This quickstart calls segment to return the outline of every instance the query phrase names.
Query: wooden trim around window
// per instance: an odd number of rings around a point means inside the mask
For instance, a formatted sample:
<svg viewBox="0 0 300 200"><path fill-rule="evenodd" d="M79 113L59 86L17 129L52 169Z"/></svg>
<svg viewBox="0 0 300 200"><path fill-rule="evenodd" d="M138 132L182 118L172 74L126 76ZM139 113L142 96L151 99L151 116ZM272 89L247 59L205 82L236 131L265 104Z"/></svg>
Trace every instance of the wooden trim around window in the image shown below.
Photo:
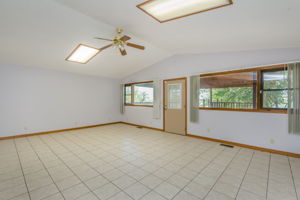
<svg viewBox="0 0 300 200"><path fill-rule="evenodd" d="M221 75L225 75L229 74L236 73L251 72L264 70L275 69L285 68L288 66L284 64L281 65L276 65L264 67L249 68L245 69L233 70L221 72L210 73L204 74L200 74L200 77L217 76Z"/></svg>
<svg viewBox="0 0 300 200"><path fill-rule="evenodd" d="M257 98L256 105L256 109L239 109L221 108L211 108L199 107L200 110L208 110L227 111L247 112L252 112L269 113L286 114L288 113L287 109L263 109L261 103L261 85L262 71L266 70L279 69L286 69L288 65L284 64L280 64L282 65L276 65L263 67L249 68L245 69L235 70L220 72L204 74L200 74L200 77L204 77L217 76L232 74L236 73L251 72L257 72L257 77L256 92Z"/></svg>
<svg viewBox="0 0 300 200"><path fill-rule="evenodd" d="M141 84L152 83L155 81L145 81L141 82L133 82L124 84L125 86L136 85Z"/></svg>
<svg viewBox="0 0 300 200"><path fill-rule="evenodd" d="M125 106L129 106L138 107L153 107L153 105L141 105L129 104L125 104Z"/></svg>
<svg viewBox="0 0 300 200"><path fill-rule="evenodd" d="M208 110L225 111L229 111L246 112L252 112L269 113L286 114L288 113L288 111L284 109L280 110L282 109L269 109L271 110L263 109L238 109L222 108L209 108L199 107L199 110Z"/></svg>
<svg viewBox="0 0 300 200"><path fill-rule="evenodd" d="M155 81L145 81L141 82L136 82L128 83L124 84L125 88L127 86L131 86L131 104L126 104L125 102L124 106L140 107L153 107L153 105L138 105L134 104L134 91L133 86L136 85L143 84L152 83ZM124 95L126 95L126 91L124 91Z"/></svg>

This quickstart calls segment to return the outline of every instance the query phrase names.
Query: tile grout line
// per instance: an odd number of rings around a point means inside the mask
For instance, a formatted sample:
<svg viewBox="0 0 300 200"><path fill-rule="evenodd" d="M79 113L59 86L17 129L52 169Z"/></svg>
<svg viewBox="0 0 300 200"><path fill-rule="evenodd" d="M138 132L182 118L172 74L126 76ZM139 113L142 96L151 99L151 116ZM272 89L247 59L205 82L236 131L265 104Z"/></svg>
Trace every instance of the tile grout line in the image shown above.
<svg viewBox="0 0 300 200"><path fill-rule="evenodd" d="M136 180L136 182L140 183L141 184L150 190L150 191L141 197L142 198L153 190L153 189L150 188L141 183L140 181L130 176L126 173L123 174L125 174L124 176L126 175ZM125 193L131 197L129 198L134 198L132 197L124 190L118 186L113 183L114 182L108 179L104 176L103 177L109 181L109 183L113 184L115 186L120 189L120 191ZM95 154L88 150L84 150L87 152L91 153L93 155ZM119 192L110 197L111 198L115 196L121 192ZM78 145L76 146L81 146L79 145L73 141L71 141L72 143ZM114 169L120 170L120 169L114 166L113 165ZM93 167L88 164L86 165L89 165L92 169L96 169ZM105 163L110 164L109 162L104 161ZM123 189L125 189L131 186L131 185L125 188ZM80 147L85 149L87 148L84 147ZM102 176L102 174L98 172L101 176ZM111 171L113 170L110 170L107 172ZM161 166L159 169L162 168ZM131 152L130 155L132 155ZM79 159L83 160L80 158L79 158ZM98 158L97 155L96 157ZM151 174L153 173L148 173ZM159 195L161 196L160 193ZM164 198L163 195L162 197ZM69 139L68 137L67 139ZM120 157L119 159L121 159ZM125 162L127 162L126 160ZM129 162L128 164L130 164Z"/></svg>
<svg viewBox="0 0 300 200"><path fill-rule="evenodd" d="M15 141L16 139L13 139L15 148L18 158L20 167L21 167L21 169L23 177L26 187L29 198L31 200L31 198L28 187L27 183L23 169L23 168L20 157L16 143L16 141ZM13 197L10 199L14 198L16 197ZM23 195L22 193L20 196Z"/></svg>
<svg viewBox="0 0 300 200"><path fill-rule="evenodd" d="M92 129L98 131L79 132L81 131L68 131L72 134L59 134L51 136L26 137L22 140L13 139L13 147L17 155L19 163L16 166L20 165L27 192L8 199L21 198L24 194L31 200L34 196L31 197L30 192L54 184L59 191L41 199L46 199L55 195L61 194L65 200L65 197L62 192L78 185L83 184L97 199L101 199L93 192L107 184L112 184L121 190L108 198L110 199L123 193L131 199L131 195L124 191L136 184L139 183L151 190L137 199L143 199L148 193L155 192L164 199L166 198L154 190L162 184L166 183L181 189L170 199L174 199L192 182L220 156L221 157L226 148L222 149L217 148L214 141L210 146L206 143L192 143L191 147L186 140L179 141L177 137L167 137L155 135L151 135L146 132L132 131L128 128L125 136L118 133L123 129L117 126L118 129L111 130L107 129ZM60 190L50 174L51 168L57 166L64 166L69 169L72 173L69 177L73 176L79 179L79 183L64 189ZM25 181L28 174L42 171L46 170L52 181L52 183L45 185L30 191L31 186L30 181ZM113 169L122 172L122 176L127 176L135 180L136 182L122 189L112 182L118 180L102 174L107 172L108 176ZM252 163L255 163L256 151L253 151L246 154L250 161L242 168L246 171L241 177L242 179L237 191L235 199L237 199L243 190L242 184L247 178L252 168ZM270 196L269 189L272 185L270 182L271 171L272 153L269 153L269 158L265 156L265 167L269 171L263 175L267 179L265 196L267 200ZM232 157L224 169L220 170L221 173L202 200L208 197L208 196L229 166L244 148L239 148L236 152L228 153L228 158ZM176 186L176 175L186 178L179 173L183 168L192 171L197 175L187 176L188 184ZM163 181L152 189L144 184L140 180L150 175L155 176ZM296 189L297 181L295 171L293 160L287 156L289 165L286 170L291 172L296 198L300 200ZM97 188L92 190L87 185L88 181L97 177L102 177L108 182ZM202 158L208 162L201 170L190 164L203 155L210 155L216 154L213 158L209 157ZM75 167L80 167L80 165L86 165L96 172L87 176L83 173L83 180L80 172L77 176ZM27 166L35 170L41 167L37 165L32 166L31 162L21 162L21 160L26 161L26 157L35 162L40 161L44 168L37 171L31 170L26 174ZM158 176L153 174L162 169L168 171L172 176ZM133 169L145 171L144 173L132 174L131 165ZM101 173L101 165L110 165L105 172ZM204 147L193 153L188 153L195 147ZM63 163L50 163L55 157ZM83 193L74 198L76 199L81 198L89 193ZM188 157L181 162L176 162L181 157ZM74 163L69 162L68 156L74 159ZM195 195L187 191L184 191L190 195L199 198ZM123 148L119 146L126 141ZM43 147L42 143L46 144L48 148ZM156 146L152 151L147 149ZM159 154L158 149L164 150ZM100 132L97 130L105 130L105 132ZM129 143L125 140L129 137ZM177 149L181 149L173 153L172 152ZM120 168L124 165L124 171ZM163 145L169 146L165 149ZM149 139L149 144L145 141ZM38 160L35 158L34 154L37 156ZM171 180L175 180L174 184ZM101 144L104 145L101 149Z"/></svg>
<svg viewBox="0 0 300 200"><path fill-rule="evenodd" d="M152 191L155 191L153 187L153 189L146 186L144 187L148 187L146 188L150 189L150 191L142 196L140 199L144 197L146 195ZM211 149L216 146L211 145L213 146L209 147L203 152L201 154ZM150 174L156 177L157 177L154 173L154 172L151 172L152 173L148 173ZM168 180L163 180L163 182L157 186L155 188L162 184L163 183L167 181ZM72 141L72 143L76 144L77 146L81 146L76 143L77 142ZM121 191L126 193L127 194L122 188L120 188L117 186ZM161 169L165 167L159 167L155 172ZM144 184L143 184L138 180L137 180L134 178L136 181L140 183L144 186ZM88 152L92 154L94 154L88 150L85 150ZM188 165L190 162L188 163L181 168L181 169L185 167L184 166ZM68 134L68 137L66 137L64 138L70 139ZM158 194L164 198L161 194L158 193ZM164 157L162 156L158 157L160 158ZM87 148L83 147L81 147L85 149ZM112 181L111 183L115 185ZM116 195L118 194L113 195L112 197ZM77 136L78 139L78 135L74 135ZM129 176L127 173L125 174ZM170 184L174 186L176 185ZM127 188L130 187L129 185ZM198 158L200 156L199 154ZM176 160L176 159L177 158L173 159ZM108 162L107 162L108 164L110 163ZM116 168L116 169L120 170L117 168ZM93 166L92 168L94 169ZM128 164L130 164L129 162Z"/></svg>
<svg viewBox="0 0 300 200"><path fill-rule="evenodd" d="M204 168L195 175L197 176L193 178L184 186L186 187L184 187L177 193L176 194L172 199L174 199L180 192L184 191L184 190L196 177L200 175L200 173L210 165L223 151L224 153L225 147L223 147L222 151L221 151L210 161L209 162L205 167L202 167ZM186 192L197 198L200 198L196 196L188 192ZM198 157L200 157L199 155Z"/></svg>
<svg viewBox="0 0 300 200"><path fill-rule="evenodd" d="M293 183L294 187L297 200L299 199L297 191L295 182L294 177L293 171L291 166L290 157L288 157L289 164L291 172Z"/></svg>
<svg viewBox="0 0 300 200"><path fill-rule="evenodd" d="M104 176L96 170L95 169L95 168L91 166L86 162L79 157L71 151L69 150L71 149L67 148L69 152L70 152L82 161L87 165L93 169L98 173L98 176L102 176L104 178L108 181L108 183L103 185L103 186L109 184L109 183L115 186L116 187L122 192L126 192L123 189L116 185L110 180ZM100 199L97 195L97 194L93 192L96 190L92 190L84 183L85 182L80 179L82 178L80 178L75 174L71 168L69 169L74 173L76 177L78 177L87 188L99 199ZM117 193L113 195L110 197L108 198L111 198L115 196L121 192L119 192L117 192ZM81 145L79 145L77 144L72 141L70 141L74 144L78 146L81 148L84 148L79 146ZM61 145L63 145L59 142L57 142L57 140L53 139L54 140ZM79 198L84 195L86 194L84 194L78 197ZM87 152L90 152L86 150L84 150ZM90 179L96 178L94 177ZM70 167L68 166L67 166L68 168ZM88 180L90 180L89 178ZM98 187L97 189L99 189Z"/></svg>
<svg viewBox="0 0 300 200"><path fill-rule="evenodd" d="M200 171L202 171L218 156L219 156L220 153L225 150L225 148L217 155L216 155L214 159L208 163L209 164ZM214 145L210 147L209 146L207 150L204 151L207 151L213 148L214 147L216 146ZM181 189L172 199L176 197L178 194L178 193L182 191L184 189ZM148 188L151 189L149 192L144 195L144 196L146 195L152 191L152 190L155 191L154 189ZM186 166L190 163L194 161L191 161L185 165L180 169L184 168L184 166ZM167 182L167 181L169 178L165 180L163 180L163 182L161 184L165 182ZM157 171L162 168L163 168L165 167L161 167L156 170ZM155 176L153 173L155 172L153 172L149 173ZM237 155L237 154L241 149L240 147L239 151L235 154ZM85 151L89 152L93 154L93 153L87 150ZM177 187L179 187L175 185L170 183L170 184L175 186ZM250 163L252 161L249 161L249 165ZM70 138L64 137L68 139ZM160 158L162 157L164 156L160 156ZM201 172L198 173L198 174L199 175ZM136 181L140 183L138 180ZM157 186L156 186L157 188L160 184ZM77 143L74 144L78 145ZM203 151L201 154L204 153ZM194 196L193 194L190 195ZM77 135L76 135L77 137L79 136ZM73 141L72 141L73 143L75 142ZM197 156L200 157L200 156L201 155ZM176 159L177 158L173 159L176 160ZM190 180L189 184L191 182ZM123 189L122 191L124 191L126 193ZM143 197L143 196L141 197L142 199ZM193 180L196 178L192 179ZM253 152L252 153L253 155Z"/></svg>
<svg viewBox="0 0 300 200"><path fill-rule="evenodd" d="M244 175L238 190L236 194L235 200L236 199L239 193L244 180L247 174L249 168L253 159L255 152L256 151L252 151L252 155L247 168Z"/></svg>
<svg viewBox="0 0 300 200"><path fill-rule="evenodd" d="M99 199L101 199L94 193L95 192L91 190L77 174L66 164L64 160L60 158L46 142L39 136L39 139L45 144L46 144L51 151L55 155L59 158L58 159L62 161L63 163L73 174L75 176L80 180L80 183L77 184L70 187L70 188L64 189L67 190L71 188L78 185L83 184L88 188L89 192L85 193L81 195L74 199L77 199L91 192ZM56 140L52 138L52 136L48 136L50 137L54 140L55 140L55 142L61 145L61 144L56 141ZM71 152L68 148L67 150L73 154L75 153ZM63 192L64 190L61 191L59 188L59 191ZM63 193L62 196L64 197ZM63 147L65 148L64 145Z"/></svg>
<svg viewBox="0 0 300 200"><path fill-rule="evenodd" d="M211 145L210 147L206 147L208 148L202 152L201 152L199 156L195 157L196 158L200 157L203 153L209 150L210 150L216 146L217 145ZM152 172L149 172L149 175L153 175L153 176L157 177L154 173L159 170L162 169L166 169L163 167L159 167L158 169ZM193 162L193 160L189 162L180 168L178 171L181 169L182 169L186 166L192 162ZM134 178L136 181L142 184L140 181ZM164 156L161 156L159 157L158 156L158 160L159 158L164 159L162 157ZM162 182L166 182L169 178L165 180L161 179L164 181ZM169 183L172 185L177 187L179 187L175 185L171 183ZM93 154L93 153L88 150L85 151L89 152ZM178 157L173 160L173 161L177 159L177 158L181 156L178 156ZM150 188L149 188L151 190L155 190ZM136 167L135 164L134 166ZM118 169L120 168L115 168ZM158 187L160 184L157 186ZM147 185L146 187L148 188ZM186 154L185 152L184 154ZM110 164L109 162L108 164ZM130 164L129 162L128 164ZM159 176L158 178L160 178Z"/></svg>
<svg viewBox="0 0 300 200"><path fill-rule="evenodd" d="M267 183L266 196L266 200L268 199L269 184L270 178L270 174L271 162L272 154L269 154L269 161L268 172Z"/></svg>
<svg viewBox="0 0 300 200"><path fill-rule="evenodd" d="M60 190L58 186L57 185L49 172L47 167L45 166L44 162L43 162L33 146L31 142L28 138L29 137L26 137L27 141L31 147L31 148L35 153L39 160L42 164L44 168L47 172L47 173L51 179L53 183L59 192L60 192ZM53 195L58 194L56 193L54 194L52 194L46 197L42 198L43 199L44 199ZM63 195L63 199L65 199L64 197ZM51 185L50 183L49 185Z"/></svg>
<svg viewBox="0 0 300 200"><path fill-rule="evenodd" d="M173 175L172 173L172 176L171 176L165 180L163 180L163 182L159 184L154 188L153 187L153 191L155 191L154 189L158 187L162 184L166 182L176 187L179 187L171 183L167 182ZM195 159L199 157L206 152L214 148L216 146L211 146L209 147L205 150L202 152L201 152L199 156L195 157ZM189 162L178 170L177 172L179 171L188 165L193 162L193 160ZM174 199L183 189L184 188L186 187L184 186L183 188L178 191L172 199ZM152 175L158 177L155 174L151 173ZM159 169L163 168L164 167L160 167ZM189 182L186 185L187 185L191 182ZM160 195L162 194L157 193ZM142 197L143 198L146 194ZM176 160L175 158L174 160ZM183 178L185 178L184 176ZM164 196L163 198L165 198Z"/></svg>
<svg viewBox="0 0 300 200"><path fill-rule="evenodd" d="M124 190L115 184L113 183L114 182L108 179L104 176L103 177L109 181L109 183L113 184L115 186L120 189L120 191L125 193L133 199L133 197L132 197ZM72 143L77 145L78 146L79 146L84 149L85 149L85 151L92 154L93 155L95 154L93 153L85 148L86 147L81 147L80 145L73 141L71 141ZM114 166L113 165L114 169L108 171L108 172L113 170L115 169L120 170L120 169ZM110 197L111 198L115 196L121 192L119 192ZM88 163L87 165L93 169L95 169L95 168L91 166ZM136 180L139 184L140 182L140 181L130 176L132 178ZM109 162L104 161L105 163L110 164ZM123 173L125 174L124 176L127 175L129 176L127 173ZM144 187L146 187L151 190L149 191L151 192L152 190L146 186ZM131 185L125 188L123 189L125 189L131 186ZM102 174L98 172L101 176L102 176ZM131 164L127 162L128 161L124 161L126 162L129 164ZM143 186L145 185L141 183ZM122 158L117 157L120 159ZM130 155L132 155L131 152ZM150 193L149 192L147 193L146 194ZM98 158L97 155L96 157ZM77 136L76 134L75 136ZM80 157L79 159L81 159ZM124 175L120 176L122 177L122 176Z"/></svg>
<svg viewBox="0 0 300 200"><path fill-rule="evenodd" d="M220 180L221 177L225 172L228 168L229 166L236 157L241 150L243 148L240 148L235 154L227 165L223 171L219 176L215 182L213 186L211 186L211 188L207 194L205 195L203 199L205 199L208 195L213 189L216 184L217 184L218 180ZM221 192L219 193L221 193L227 196L228 196L228 195Z"/></svg>

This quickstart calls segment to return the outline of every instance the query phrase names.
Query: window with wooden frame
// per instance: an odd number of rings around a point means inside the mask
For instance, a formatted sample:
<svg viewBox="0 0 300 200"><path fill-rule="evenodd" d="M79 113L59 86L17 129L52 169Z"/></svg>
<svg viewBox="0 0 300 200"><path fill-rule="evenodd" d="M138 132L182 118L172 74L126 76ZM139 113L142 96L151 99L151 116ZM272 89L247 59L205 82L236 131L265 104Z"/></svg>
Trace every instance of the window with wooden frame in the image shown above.
<svg viewBox="0 0 300 200"><path fill-rule="evenodd" d="M264 109L276 109L278 110L283 109L287 109L288 105L288 82L287 78L288 74L287 70L283 69L271 69L269 70L265 70L261 71L261 107Z"/></svg>
<svg viewBox="0 0 300 200"><path fill-rule="evenodd" d="M130 106L139 106L152 107L153 105L153 98L154 92L153 83L152 81L150 82L143 82L126 84L125 87L124 97L125 99L125 105Z"/></svg>
<svg viewBox="0 0 300 200"><path fill-rule="evenodd" d="M286 65L266 67L232 71L207 74L200 75L200 92L199 101L200 109L213 110L245 111L254 112L264 112L287 113L287 78Z"/></svg>

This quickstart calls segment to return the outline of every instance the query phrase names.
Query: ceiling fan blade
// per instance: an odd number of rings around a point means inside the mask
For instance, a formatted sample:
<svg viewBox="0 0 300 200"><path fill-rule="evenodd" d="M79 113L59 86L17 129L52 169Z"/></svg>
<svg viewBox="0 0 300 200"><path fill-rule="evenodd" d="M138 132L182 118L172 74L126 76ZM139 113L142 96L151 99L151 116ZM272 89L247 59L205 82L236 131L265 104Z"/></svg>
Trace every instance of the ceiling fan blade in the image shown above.
<svg viewBox="0 0 300 200"><path fill-rule="evenodd" d="M146 48L143 46L131 43L127 43L127 47L128 46L142 50L143 50Z"/></svg>
<svg viewBox="0 0 300 200"><path fill-rule="evenodd" d="M107 45L99 49L101 51L106 49L114 45L112 44L108 44L110 45Z"/></svg>
<svg viewBox="0 0 300 200"><path fill-rule="evenodd" d="M123 49L119 48L121 55L123 56L127 55L127 53L125 49Z"/></svg>
<svg viewBox="0 0 300 200"><path fill-rule="evenodd" d="M121 37L120 40L125 41L127 41L131 39L129 36L124 35L124 36Z"/></svg>
<svg viewBox="0 0 300 200"><path fill-rule="evenodd" d="M93 38L96 39L108 41L112 41L114 40L102 38L97 37Z"/></svg>

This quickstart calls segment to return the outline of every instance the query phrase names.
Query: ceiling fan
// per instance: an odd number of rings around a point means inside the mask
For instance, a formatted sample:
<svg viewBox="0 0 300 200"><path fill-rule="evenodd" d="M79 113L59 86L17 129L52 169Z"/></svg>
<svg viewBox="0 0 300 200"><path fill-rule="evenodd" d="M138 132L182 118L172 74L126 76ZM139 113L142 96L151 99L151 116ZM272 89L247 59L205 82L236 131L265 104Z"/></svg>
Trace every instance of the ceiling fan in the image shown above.
<svg viewBox="0 0 300 200"><path fill-rule="evenodd" d="M95 39L103 40L112 42L112 43L101 48L97 48L93 47L83 44L79 44L71 53L66 59L68 61L74 62L82 64L86 64L87 63L99 53L104 50L110 47L114 47L118 48L122 56L128 55L127 54L127 52L125 48L127 46L142 50L146 48L143 46L128 42L127 41L131 39L129 36L121 34L123 33L123 29L119 29L115 30L117 31L117 35L112 39L107 39L103 38L95 37Z"/></svg>
<svg viewBox="0 0 300 200"><path fill-rule="evenodd" d="M144 48L146 47L132 43L126 42L132 38L128 37L130 36L122 35L123 31L124 30L119 28L116 30L117 34L113 39L108 39L96 37L94 38L96 39L108 41L111 41L112 43L112 44L105 46L99 49L101 50L101 51L112 46L114 46L118 47L121 54L123 56L127 55L127 52L125 48L127 46L142 50L146 49Z"/></svg>

